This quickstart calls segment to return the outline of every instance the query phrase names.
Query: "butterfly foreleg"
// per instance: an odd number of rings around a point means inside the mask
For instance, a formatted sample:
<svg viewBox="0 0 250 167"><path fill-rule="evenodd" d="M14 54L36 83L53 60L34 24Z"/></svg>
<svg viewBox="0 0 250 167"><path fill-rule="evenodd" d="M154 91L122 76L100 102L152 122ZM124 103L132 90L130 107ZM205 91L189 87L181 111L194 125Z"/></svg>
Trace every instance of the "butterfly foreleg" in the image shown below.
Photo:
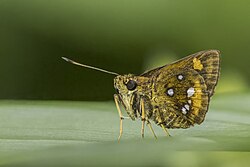
<svg viewBox="0 0 250 167"><path fill-rule="evenodd" d="M124 118L121 111L119 104L120 100L117 94L114 94L114 99L116 106L120 119L120 127L118 141L119 143L123 132L123 120Z"/></svg>

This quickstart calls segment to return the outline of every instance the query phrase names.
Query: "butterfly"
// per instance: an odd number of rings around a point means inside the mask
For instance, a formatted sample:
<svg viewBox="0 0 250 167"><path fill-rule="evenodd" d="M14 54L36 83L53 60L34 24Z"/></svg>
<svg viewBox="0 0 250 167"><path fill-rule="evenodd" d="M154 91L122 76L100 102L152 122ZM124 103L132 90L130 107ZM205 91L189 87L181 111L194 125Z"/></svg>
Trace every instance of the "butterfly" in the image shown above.
<svg viewBox="0 0 250 167"><path fill-rule="evenodd" d="M145 122L147 124L155 138L157 138L150 121L152 121L163 129L168 136L170 136L168 129L181 128L185 129L195 125L196 124L201 124L204 120L209 107L210 98L213 96L215 87L217 84L220 73L220 52L217 50L206 50L190 55L170 64L165 65L145 72L140 75L128 74L123 75L98 68L78 63L67 58L63 57L63 59L71 63L96 70L115 75L114 82L114 87L116 91L114 98L115 103L120 119L120 131L118 141L120 141L123 131L123 122L124 118L128 118L133 120L140 119L142 123L141 126L141 136L144 137ZM121 109L121 105L125 110L128 116L128 117L124 117Z"/></svg>

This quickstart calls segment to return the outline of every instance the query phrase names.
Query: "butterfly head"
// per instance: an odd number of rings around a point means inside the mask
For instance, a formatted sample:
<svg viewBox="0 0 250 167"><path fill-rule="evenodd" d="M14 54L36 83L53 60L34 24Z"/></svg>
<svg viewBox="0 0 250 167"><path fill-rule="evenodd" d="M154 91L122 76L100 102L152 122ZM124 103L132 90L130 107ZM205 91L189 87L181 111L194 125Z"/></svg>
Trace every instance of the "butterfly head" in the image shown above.
<svg viewBox="0 0 250 167"><path fill-rule="evenodd" d="M134 121L137 116L133 109L133 105L136 95L136 93L140 87L140 86L138 83L138 77L131 74L127 74L129 75L119 75L114 78L114 87L116 91L119 98L120 103L122 104L126 111L128 115Z"/></svg>
<svg viewBox="0 0 250 167"><path fill-rule="evenodd" d="M118 94L131 94L137 90L137 86L138 86L136 75L135 77L133 74L129 74L125 75L119 75L114 78L114 86Z"/></svg>

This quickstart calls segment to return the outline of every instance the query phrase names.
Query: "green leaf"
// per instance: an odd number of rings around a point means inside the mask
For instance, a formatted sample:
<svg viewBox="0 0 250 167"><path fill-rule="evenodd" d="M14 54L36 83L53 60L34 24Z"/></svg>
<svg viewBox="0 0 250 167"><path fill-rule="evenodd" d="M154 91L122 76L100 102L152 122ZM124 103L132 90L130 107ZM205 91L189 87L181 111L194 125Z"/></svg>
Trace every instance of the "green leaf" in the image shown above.
<svg viewBox="0 0 250 167"><path fill-rule="evenodd" d="M117 139L119 132L119 117L113 102L75 102L53 101L0 101L0 165L13 166L13 165L28 166L85 166L168 166L183 166L187 165L194 166L218 166L232 163L243 166L248 165L245 161L249 155L250 147L250 114L249 95L224 95L212 99L210 108L204 123L188 129L176 129L170 130L172 137L166 137L161 128L154 125L153 127L158 137L158 141L154 139L148 128L146 128L145 138L141 140L140 131L141 121L124 120L124 132L120 143L118 144Z"/></svg>

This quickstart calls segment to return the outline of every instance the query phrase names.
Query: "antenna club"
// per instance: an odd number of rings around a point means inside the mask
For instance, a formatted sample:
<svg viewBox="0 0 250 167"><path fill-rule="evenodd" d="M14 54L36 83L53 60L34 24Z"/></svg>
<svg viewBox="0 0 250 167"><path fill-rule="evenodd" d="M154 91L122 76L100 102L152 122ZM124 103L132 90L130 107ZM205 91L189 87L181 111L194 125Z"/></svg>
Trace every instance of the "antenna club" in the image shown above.
<svg viewBox="0 0 250 167"><path fill-rule="evenodd" d="M76 64L79 64L70 59L65 57L61 57L62 59L70 63L78 65Z"/></svg>
<svg viewBox="0 0 250 167"><path fill-rule="evenodd" d="M62 59L68 62L72 62L73 61L65 57L61 57Z"/></svg>

